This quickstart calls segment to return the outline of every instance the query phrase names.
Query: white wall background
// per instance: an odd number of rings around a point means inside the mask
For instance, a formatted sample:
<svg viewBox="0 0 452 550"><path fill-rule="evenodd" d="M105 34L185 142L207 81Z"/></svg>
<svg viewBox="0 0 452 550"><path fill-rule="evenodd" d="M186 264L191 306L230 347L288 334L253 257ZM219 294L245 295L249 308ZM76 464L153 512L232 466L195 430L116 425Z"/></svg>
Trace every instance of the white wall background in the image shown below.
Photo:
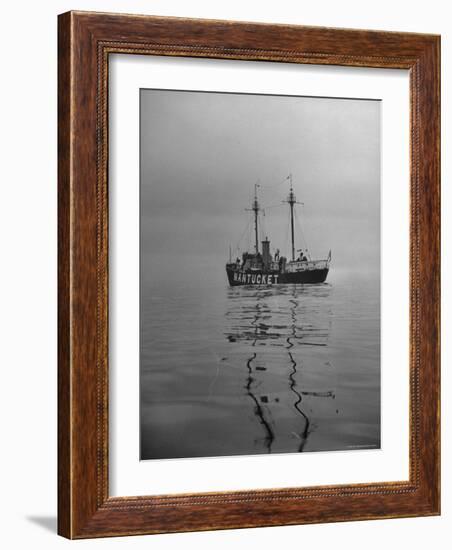
<svg viewBox="0 0 452 550"><path fill-rule="evenodd" d="M448 99L452 74L452 21L448 2L440 0L412 0L408 2L343 0L303 1L277 0L209 2L205 0L112 0L28 2L18 0L3 4L1 13L0 158L0 359L3 381L0 387L0 491L1 543L4 548L59 548L82 544L84 548L122 547L167 549L176 546L187 548L262 548L286 547L367 549L404 546L414 550L428 547L449 548L452 531L452 447L450 442L452 375L448 366L452 360L450 339L452 294L448 279L452 271L451 239L452 235L452 188L448 184L452 163L445 153L451 150L450 128L452 110ZM70 542L56 536L56 182L57 14L71 9L78 9L314 25L438 33L442 34L443 136L443 349L443 517L229 531Z"/></svg>

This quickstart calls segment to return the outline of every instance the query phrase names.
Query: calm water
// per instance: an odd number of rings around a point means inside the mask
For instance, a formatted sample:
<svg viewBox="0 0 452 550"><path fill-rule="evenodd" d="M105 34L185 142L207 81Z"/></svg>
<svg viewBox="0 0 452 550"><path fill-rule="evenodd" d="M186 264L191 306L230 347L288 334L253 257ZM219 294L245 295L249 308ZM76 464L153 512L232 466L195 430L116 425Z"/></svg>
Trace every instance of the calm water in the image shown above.
<svg viewBox="0 0 452 550"><path fill-rule="evenodd" d="M141 459L167 458L379 448L380 444L380 313L378 280L345 279L320 285L285 285L265 288L249 287L229 288L222 280L219 284L160 287L143 286L141 322Z"/></svg>

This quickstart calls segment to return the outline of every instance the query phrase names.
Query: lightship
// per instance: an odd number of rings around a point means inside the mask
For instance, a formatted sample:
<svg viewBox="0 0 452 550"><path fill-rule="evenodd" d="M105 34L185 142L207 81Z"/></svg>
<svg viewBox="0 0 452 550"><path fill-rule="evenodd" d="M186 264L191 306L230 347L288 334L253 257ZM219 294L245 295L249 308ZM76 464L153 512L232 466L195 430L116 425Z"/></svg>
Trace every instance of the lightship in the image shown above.
<svg viewBox="0 0 452 550"><path fill-rule="evenodd" d="M259 213L261 209L258 199L257 191L259 184L255 185L254 199L250 209L254 214L254 250L250 252L244 252L241 259L237 257L236 261L232 261L231 254L229 260L226 264L226 272L230 286L259 285L300 284L312 284L325 282L329 271L331 259L331 249L326 259L312 260L308 250L298 250L300 256L296 257L294 218L294 209L297 202L293 188L292 176L287 177L290 181L290 189L288 197L284 202L289 205L291 234L291 259L289 260L284 256L279 255L279 249L272 256L268 236L261 243L261 249L259 245Z"/></svg>

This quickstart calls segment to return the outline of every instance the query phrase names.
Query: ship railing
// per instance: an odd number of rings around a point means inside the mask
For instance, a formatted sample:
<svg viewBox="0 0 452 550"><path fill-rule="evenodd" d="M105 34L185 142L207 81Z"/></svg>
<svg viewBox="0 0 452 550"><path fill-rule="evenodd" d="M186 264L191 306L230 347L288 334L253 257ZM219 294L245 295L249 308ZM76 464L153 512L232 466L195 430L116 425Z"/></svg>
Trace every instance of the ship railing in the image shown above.
<svg viewBox="0 0 452 550"><path fill-rule="evenodd" d="M318 269L325 269L329 267L329 260L301 260L299 261L293 261L287 264L286 269L287 272L291 272L310 271Z"/></svg>

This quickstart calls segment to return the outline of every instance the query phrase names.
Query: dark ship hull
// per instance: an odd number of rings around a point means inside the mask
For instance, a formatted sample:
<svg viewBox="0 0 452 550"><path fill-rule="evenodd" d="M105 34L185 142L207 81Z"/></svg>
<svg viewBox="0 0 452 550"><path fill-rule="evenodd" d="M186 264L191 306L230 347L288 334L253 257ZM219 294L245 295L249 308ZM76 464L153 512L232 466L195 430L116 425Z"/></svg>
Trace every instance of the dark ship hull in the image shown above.
<svg viewBox="0 0 452 550"><path fill-rule="evenodd" d="M313 284L325 282L329 271L329 267L307 269L300 271L282 273L277 271L269 272L250 270L244 271L236 268L236 264L226 265L226 270L230 286L269 286L283 284Z"/></svg>

